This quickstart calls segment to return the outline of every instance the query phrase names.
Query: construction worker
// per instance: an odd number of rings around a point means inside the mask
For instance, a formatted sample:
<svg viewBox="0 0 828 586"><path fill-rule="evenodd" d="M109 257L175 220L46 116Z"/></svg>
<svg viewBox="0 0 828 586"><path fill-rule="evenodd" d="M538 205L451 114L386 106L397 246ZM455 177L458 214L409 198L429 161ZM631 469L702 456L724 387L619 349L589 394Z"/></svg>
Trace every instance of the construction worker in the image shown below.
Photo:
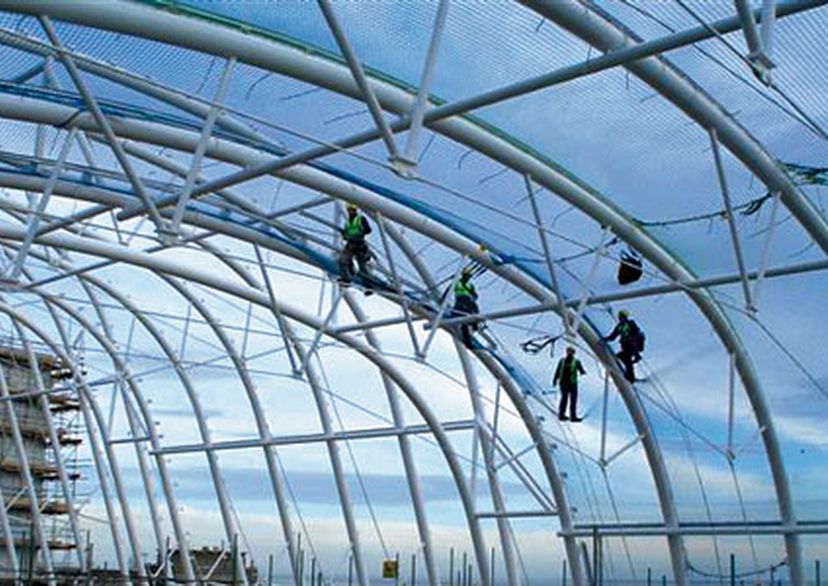
<svg viewBox="0 0 828 586"><path fill-rule="evenodd" d="M348 216L344 226L340 231L345 241L345 244L339 258L340 281L344 283L350 283L353 277L353 262L355 258L359 268L359 275L368 276L368 264L372 255L365 238L371 231L371 227L368 221L358 210L356 205L349 203L346 207Z"/></svg>
<svg viewBox="0 0 828 586"><path fill-rule="evenodd" d="M472 268L467 266L463 268L460 276L454 284L454 294L455 298L454 311L461 316L473 315L479 313L477 302L478 295L474 286L471 282L472 272ZM471 330L478 330L478 322L470 322L462 323L460 327L462 341L467 348L472 348Z"/></svg>
<svg viewBox="0 0 828 586"><path fill-rule="evenodd" d="M618 322L612 332L607 336L602 339L608 342L620 337L621 350L616 355L622 363L624 367L624 373L625 379L631 383L636 381L634 366L635 363L641 360L641 352L644 348L644 335L638 326L629 316L629 311L623 310L618 312Z"/></svg>
<svg viewBox="0 0 828 586"><path fill-rule="evenodd" d="M559 404L558 415L559 420L566 421L580 422L583 419L577 416L578 385L578 376L587 374L586 373L581 363L575 356L575 348L569 345L566 350L566 356L560 359L557 365L553 380L553 386L559 386L561 392L561 396ZM569 404L569 417L566 416L567 404Z"/></svg>

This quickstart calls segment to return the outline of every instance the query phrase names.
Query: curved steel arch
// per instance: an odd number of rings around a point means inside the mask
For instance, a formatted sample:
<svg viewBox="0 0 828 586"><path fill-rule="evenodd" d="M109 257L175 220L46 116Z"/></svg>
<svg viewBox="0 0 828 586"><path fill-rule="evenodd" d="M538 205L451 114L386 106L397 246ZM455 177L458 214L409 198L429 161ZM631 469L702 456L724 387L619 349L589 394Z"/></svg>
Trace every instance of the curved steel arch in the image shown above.
<svg viewBox="0 0 828 586"><path fill-rule="evenodd" d="M104 421L95 398L85 381L81 381L74 389L81 403L81 409L87 429L87 434L91 447L96 470L104 498L107 515L110 521L112 535L120 574L125 578L129 576L126 560L124 555L118 530L118 519L112 508L106 473L107 467L100 458L100 451L105 452L109 471L112 476L122 513L128 541L134 560L136 572L141 579L145 579L145 572L142 563L141 549L120 472ZM41 296L61 338L67 348L71 347L64 328L55 311L52 301ZM74 373L82 370L71 356L60 355L72 368ZM94 432L97 425L105 449L101 450Z"/></svg>
<svg viewBox="0 0 828 586"><path fill-rule="evenodd" d="M342 186L340 181L309 170L311 179L297 168L290 172L299 176L299 181L342 198L357 202L363 207L380 211L384 216L408 226L442 242L446 245L477 260L541 301L547 298L547 292L524 274L509 266L494 264L490 258L479 250L476 243L471 242L428 220L415 221L411 210L400 210L398 205L354 186ZM654 437L650 430L640 402L618 370L612 357L608 356L597 335L582 325L582 335L592 349L612 371L616 384L621 391L628 409L643 441L659 496L659 500L667 525L677 524L677 517L674 512L674 506L669 480ZM221 232L222 226L206 217L196 215L188 220ZM672 532L668 539L675 557L683 554L683 548L678 546L682 540L680 535ZM295 251L282 246L282 251L303 261L307 259ZM30 179L17 186L27 185L29 189L38 183L38 179ZM258 236L262 245L273 247L274 243L269 239ZM676 562L674 566L678 575L686 564ZM64 186L58 181L55 192L60 192ZM83 196L82 190L75 190L74 196ZM117 196L109 195L110 201L117 201ZM226 232L233 227L223 226ZM0 173L0 181L5 179Z"/></svg>
<svg viewBox="0 0 828 586"><path fill-rule="evenodd" d="M576 554L572 556L572 566L574 574L577 576L579 569L579 559ZM393 228L394 227L389 225L387 228L391 236L400 244L404 243L404 240L400 240L400 237ZM255 284L249 277L245 279L249 284L256 286ZM546 448L545 444L541 443L539 445L539 449L544 449ZM427 281L431 278L427 275L424 275L424 277ZM571 526L567 523L565 523L565 529ZM240 274L244 275L244 273L240 271L236 271ZM580 583L580 580L576 580L576 583ZM555 479L551 480L554 484ZM112 288L104 288L107 290ZM407 436L402 436L400 437L404 438ZM415 260L415 264L417 259L412 259ZM559 490L558 493L562 494ZM559 480L556 481L560 482Z"/></svg>
<svg viewBox="0 0 828 586"><path fill-rule="evenodd" d="M749 390L755 386L749 384L751 379L756 381L755 376L751 377L752 371L752 367L748 361L739 359L741 355L741 347L736 337L731 335L729 339L721 334L720 326L714 325L724 339L725 345L730 349L736 346L737 364L741 376L744 381L747 377L746 386L749 397L754 405L758 400L754 396L761 396ZM774 479L778 494L780 494L780 504L785 500L782 493L786 493L782 489L787 483L782 466L781 460L777 461L774 457L773 452L773 446L769 446L769 442L775 442L775 439L767 440L768 435L773 439L773 433L768 433L766 437L766 451L768 451L772 471L774 475ZM758 419L762 418L762 409L754 409L757 414ZM727 325L722 313L718 323ZM710 311L703 311L710 320ZM698 300L702 295L695 297L697 304L701 304ZM772 432L772 427L764 426ZM631 238L626 238L629 242ZM318 72L313 73L315 76Z"/></svg>
<svg viewBox="0 0 828 586"><path fill-rule="evenodd" d="M165 540L161 526L158 504L153 494L151 476L149 470L148 456L144 441L132 441L140 473L143 481L151 523L159 552L166 548ZM79 279L80 284L93 307L97 316L104 334L109 339L115 340L109 320L97 296L90 285L92 283L99 287L97 282L90 279ZM129 428L133 438L138 438L145 435L139 428L135 419L132 407L125 395L122 382L118 381L114 383L121 392ZM56 325L60 327L60 322L55 318ZM28 281L32 282L31 276ZM93 395L91 400L95 400Z"/></svg>
<svg viewBox="0 0 828 586"><path fill-rule="evenodd" d="M161 447L158 435L150 415L149 407L128 366L121 358L112 342L102 333L85 317L60 298L43 292L38 292L38 295L44 296L55 306L68 315L95 338L96 342L102 347L112 360L116 371L126 383L136 401L153 449L158 451ZM168 511L184 566L185 576L185 582L195 582L195 576L192 572L192 563L190 559L188 541L182 527L178 514L178 508L167 469L166 462L162 456L156 455L155 461L167 505Z"/></svg>
<svg viewBox="0 0 828 586"><path fill-rule="evenodd" d="M121 540L118 518L113 505L113 500L106 474L107 466L102 457L103 452L95 432L96 426L89 405L88 399L91 395L91 391L85 380L80 380L75 390L80 403L94 464L101 489L102 497L110 527L110 532L113 542L119 573L122 577L128 577L129 573ZM66 351L62 357L69 360L69 364L73 372L79 372L83 370L70 353L71 343L55 309L50 303L46 302L46 306L51 316ZM129 530L127 525L127 538L130 542L136 538ZM119 503L123 511L124 502L119 497ZM113 467L109 464L110 474ZM134 549L131 542L130 549Z"/></svg>
<svg viewBox="0 0 828 586"><path fill-rule="evenodd" d="M484 584L489 586L487 559L479 526L464 478L452 446L440 424L420 397L416 390L396 368L382 356L374 352L367 346L344 334L337 334L335 338L357 351L391 377L395 385L403 391L418 411L431 429L443 452L456 483L466 514L475 551L479 573ZM153 261L143 266L154 272L160 272L201 283L208 287L219 289L267 308L271 302L262 291L242 288L243 294L239 294L238 284L226 282L223 287L214 285L222 280L204 274L205 279L194 279L186 274L155 267ZM281 311L293 320L318 330L321 326L317 319L292 308L281 306ZM66 304L38 290L38 295L45 295L67 312ZM73 318L85 325L92 325L76 312L72 312ZM153 449L158 451L160 446Z"/></svg>
<svg viewBox="0 0 828 586"><path fill-rule="evenodd" d="M236 366L243 383L248 391L253 393L252 401L258 402L255 390L243 363L221 327L215 321L210 313L202 303L184 287L174 279L162 274L157 275L173 287L202 314L206 322L214 331ZM137 310L112 287L104 283L99 279L85 275L78 275L85 289L89 289L86 280L105 292L135 315ZM253 278L246 274L234 263L226 261L218 251L213 250L212 253L218 258L222 258L234 271L243 276L248 284L257 288L262 288ZM254 406L257 420L262 417L261 408ZM266 452L272 451L275 455L275 447L271 445L264 445ZM265 434L260 436L264 441L272 437L268 429ZM290 539L291 531L286 527L286 538ZM418 495L419 505L415 505L415 509L423 507ZM406 435L400 435L400 439L408 439ZM280 510L280 514L289 520L285 514ZM430 574L436 578L436 573L430 572ZM94 298L90 292L90 297L94 303ZM387 379L387 375L383 373L383 377ZM264 422L265 430L267 427L266 421ZM96 307L101 317L100 309ZM295 564L295 558L290 561Z"/></svg>
<svg viewBox="0 0 828 586"><path fill-rule="evenodd" d="M149 414L149 408L128 366L121 358L111 340L101 332L86 318L60 298L41 291L35 292L51 306L56 307L69 316L95 339L112 361L117 373L130 389L138 404L150 442L154 450L160 449L159 438ZM156 468L159 474L170 518L178 543L185 574L185 583L195 583L187 541L178 516L178 511L165 461L162 457L156 455ZM104 452L107 456L110 471L118 469L117 464L113 464L111 445L104 440ZM96 404L94 397L90 392L90 408ZM104 430L103 419L99 418L98 427ZM119 497L122 507L127 503L124 497ZM128 513L124 510L125 520Z"/></svg>

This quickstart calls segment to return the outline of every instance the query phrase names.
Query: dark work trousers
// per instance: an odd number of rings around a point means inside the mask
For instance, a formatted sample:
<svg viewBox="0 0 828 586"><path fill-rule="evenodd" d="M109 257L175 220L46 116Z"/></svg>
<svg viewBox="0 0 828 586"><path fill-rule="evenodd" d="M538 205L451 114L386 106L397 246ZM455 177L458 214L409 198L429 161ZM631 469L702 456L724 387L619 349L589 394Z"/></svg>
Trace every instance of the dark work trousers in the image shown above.
<svg viewBox="0 0 828 586"><path fill-rule="evenodd" d="M640 359L640 355L635 349L628 347L622 346L622 350L615 355L619 358L624 367L624 378L631 383L634 383L636 379L635 376L634 363Z"/></svg>
<svg viewBox="0 0 828 586"><path fill-rule="evenodd" d="M479 313L479 309L477 303L469 296L461 296L456 298L454 308L455 313L458 317L462 317ZM462 323L460 329L462 343L468 348L472 348L471 330L478 330L478 322Z"/></svg>
<svg viewBox="0 0 828 586"><path fill-rule="evenodd" d="M355 258L361 274L367 274L367 264L371 257L371 253L365 241L363 240L352 240L347 242L339 258L339 266L341 278L346 281L350 281L353 277L353 262Z"/></svg>
<svg viewBox="0 0 828 586"><path fill-rule="evenodd" d="M570 419L575 419L577 416L577 410L578 388L577 383L574 384L570 383L567 384L561 381L560 386L561 395L558 412L559 419L566 416L567 404L569 404Z"/></svg>

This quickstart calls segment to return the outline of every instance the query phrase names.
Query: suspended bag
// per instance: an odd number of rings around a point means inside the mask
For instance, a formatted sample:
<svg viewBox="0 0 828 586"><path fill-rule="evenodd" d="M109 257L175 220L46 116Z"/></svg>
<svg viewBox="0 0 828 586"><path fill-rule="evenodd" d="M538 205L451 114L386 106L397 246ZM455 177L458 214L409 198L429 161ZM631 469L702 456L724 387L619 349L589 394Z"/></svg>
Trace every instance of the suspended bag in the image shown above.
<svg viewBox="0 0 828 586"><path fill-rule="evenodd" d="M635 253L631 251L622 251L617 277L619 285L626 285L638 281L643 274L641 258Z"/></svg>

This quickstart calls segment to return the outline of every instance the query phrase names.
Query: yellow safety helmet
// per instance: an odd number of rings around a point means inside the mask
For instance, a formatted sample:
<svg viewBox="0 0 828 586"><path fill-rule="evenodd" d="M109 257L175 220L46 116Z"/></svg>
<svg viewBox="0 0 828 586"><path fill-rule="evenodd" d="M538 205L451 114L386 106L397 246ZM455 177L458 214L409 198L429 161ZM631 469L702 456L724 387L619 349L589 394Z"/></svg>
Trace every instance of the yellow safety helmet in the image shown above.
<svg viewBox="0 0 828 586"><path fill-rule="evenodd" d="M625 310L621 310L618 312L618 316L619 318L622 317L629 318L630 314L629 311Z"/></svg>
<svg viewBox="0 0 828 586"><path fill-rule="evenodd" d="M358 208L357 207L355 203L349 202L346 206L346 210L350 212L351 211L357 211Z"/></svg>

